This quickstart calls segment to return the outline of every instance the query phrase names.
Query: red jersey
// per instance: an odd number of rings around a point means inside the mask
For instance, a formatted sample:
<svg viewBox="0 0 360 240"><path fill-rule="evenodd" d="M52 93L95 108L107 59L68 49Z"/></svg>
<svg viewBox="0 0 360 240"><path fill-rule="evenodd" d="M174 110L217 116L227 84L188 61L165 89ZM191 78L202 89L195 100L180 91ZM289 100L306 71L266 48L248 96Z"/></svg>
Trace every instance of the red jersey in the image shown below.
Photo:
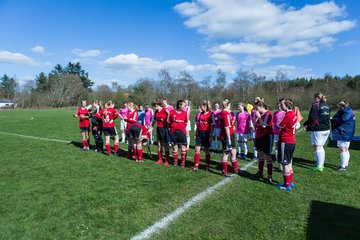
<svg viewBox="0 0 360 240"><path fill-rule="evenodd" d="M157 128L164 128L168 127L167 119L168 117L168 111L164 108L163 107L160 111L156 111L154 119L155 120L157 121Z"/></svg>
<svg viewBox="0 0 360 240"><path fill-rule="evenodd" d="M89 116L89 112L87 108L79 107L77 111L76 115L79 116L79 128L86 128L90 127L90 123L89 118L84 118L84 114L85 116Z"/></svg>
<svg viewBox="0 0 360 240"><path fill-rule="evenodd" d="M213 114L210 110L209 112L202 112L200 113L196 123L197 125L197 130L202 131L211 131L211 126L215 124L213 118Z"/></svg>
<svg viewBox="0 0 360 240"><path fill-rule="evenodd" d="M170 134L171 134L177 130L179 130L186 134L186 128L188 120L187 115L188 114L184 111L182 111L178 112L177 110L172 110L170 113L169 121L170 123Z"/></svg>
<svg viewBox="0 0 360 240"><path fill-rule="evenodd" d="M135 109L133 112L128 111L124 119L125 122L127 122L127 125L125 131L129 132L130 128L133 124L138 122L138 113Z"/></svg>
<svg viewBox="0 0 360 240"><path fill-rule="evenodd" d="M257 118L255 128L256 126L256 139L263 137L267 135L272 134L272 126L273 122L272 113L269 111L267 111L260 116L264 124L266 124L266 125L265 129L261 124L260 119L258 119Z"/></svg>
<svg viewBox="0 0 360 240"><path fill-rule="evenodd" d="M220 137L221 139L225 139L226 138L226 134L225 129L228 128L229 128L230 132L230 135L234 134L234 124L233 119L230 113L230 112L223 110L221 113L220 118L220 122L221 130Z"/></svg>
<svg viewBox="0 0 360 240"><path fill-rule="evenodd" d="M135 125L140 128L141 128L142 132L141 136L146 138L150 138L150 133L149 133L147 128L143 125L138 123L134 123L133 125Z"/></svg>
<svg viewBox="0 0 360 240"><path fill-rule="evenodd" d="M119 114L116 109L112 108L106 108L108 109L102 109L97 113L95 115L96 118L102 119L104 128L108 128L115 127L115 121L114 121L119 115ZM106 110L107 114L105 114L105 110Z"/></svg>
<svg viewBox="0 0 360 240"><path fill-rule="evenodd" d="M297 117L295 112L293 111L288 111L279 122L278 127L280 128L279 137L279 141L290 144L296 144L295 133L295 127L297 123Z"/></svg>

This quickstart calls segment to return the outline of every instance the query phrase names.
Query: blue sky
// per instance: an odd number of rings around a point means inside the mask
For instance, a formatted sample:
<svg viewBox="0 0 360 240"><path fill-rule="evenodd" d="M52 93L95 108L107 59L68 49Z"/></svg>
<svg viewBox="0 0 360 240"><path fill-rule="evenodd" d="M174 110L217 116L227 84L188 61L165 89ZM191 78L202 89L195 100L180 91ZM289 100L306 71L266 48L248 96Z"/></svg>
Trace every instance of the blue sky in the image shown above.
<svg viewBox="0 0 360 240"><path fill-rule="evenodd" d="M207 0L189 1L167 0L87 0L21 0L0 0L0 73L15 77L21 83L31 80L41 72L49 73L56 64L65 65L69 62L79 61L97 85L110 83L114 81L123 86L127 86L142 77L158 78L158 70L166 67L174 76L183 70L189 71L198 81L209 75L215 76L216 70L220 68L225 72L230 80L239 69L250 69L271 79L279 69L287 74L289 78L322 76L326 73L342 76L346 74L354 75L359 74L358 57L360 55L359 24L360 1L340 0L333 1L239 0Z"/></svg>

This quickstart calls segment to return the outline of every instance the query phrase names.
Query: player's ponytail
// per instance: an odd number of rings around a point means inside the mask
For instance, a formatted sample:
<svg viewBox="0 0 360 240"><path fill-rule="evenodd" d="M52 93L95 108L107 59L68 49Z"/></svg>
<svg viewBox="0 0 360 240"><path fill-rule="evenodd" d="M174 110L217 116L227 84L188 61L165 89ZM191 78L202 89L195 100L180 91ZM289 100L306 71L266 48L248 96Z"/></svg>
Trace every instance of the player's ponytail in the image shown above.
<svg viewBox="0 0 360 240"><path fill-rule="evenodd" d="M212 108L211 104L209 100L204 100L201 105L206 106L207 110L207 111L211 111L212 109Z"/></svg>
<svg viewBox="0 0 360 240"><path fill-rule="evenodd" d="M107 109L108 111L108 107L109 109L112 105L112 101L108 101L105 105L103 113L103 115L105 118L108 114Z"/></svg>

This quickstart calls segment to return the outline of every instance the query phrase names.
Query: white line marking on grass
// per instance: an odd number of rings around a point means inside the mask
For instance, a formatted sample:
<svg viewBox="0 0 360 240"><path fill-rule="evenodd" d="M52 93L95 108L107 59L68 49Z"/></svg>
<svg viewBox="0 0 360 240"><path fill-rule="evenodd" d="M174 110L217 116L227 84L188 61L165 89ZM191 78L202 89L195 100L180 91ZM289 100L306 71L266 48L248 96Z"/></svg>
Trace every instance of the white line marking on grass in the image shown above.
<svg viewBox="0 0 360 240"><path fill-rule="evenodd" d="M19 134L14 133L0 132L0 134L15 136L28 138L41 140L50 141L66 143L71 143L72 141L63 140L59 139L46 138L31 136Z"/></svg>
<svg viewBox="0 0 360 240"><path fill-rule="evenodd" d="M219 182L218 183L193 197L178 208L175 211L168 215L163 218L137 235L131 238L131 240L137 240L150 238L153 235L166 228L168 225L179 217L190 208L194 205L202 201L217 190L222 186L232 181L235 178L225 178ZM251 161L243 167L240 169L243 170L243 171L252 166L256 161Z"/></svg>

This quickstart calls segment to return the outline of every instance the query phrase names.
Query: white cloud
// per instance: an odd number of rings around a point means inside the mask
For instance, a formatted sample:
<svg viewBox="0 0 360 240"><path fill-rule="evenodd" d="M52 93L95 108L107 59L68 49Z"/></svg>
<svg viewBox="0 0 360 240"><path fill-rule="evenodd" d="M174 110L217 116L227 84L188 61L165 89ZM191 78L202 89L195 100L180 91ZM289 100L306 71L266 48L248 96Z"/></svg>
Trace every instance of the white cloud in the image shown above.
<svg viewBox="0 0 360 240"><path fill-rule="evenodd" d="M31 47L31 51L42 54L46 53L45 52L45 48L39 45L34 46L32 49Z"/></svg>
<svg viewBox="0 0 360 240"><path fill-rule="evenodd" d="M212 71L217 68L214 64L195 65L191 65L188 61L184 60L172 60L160 61L154 60L150 58L140 57L133 53L131 54L120 54L116 56L108 58L100 63L104 68L113 72L116 73L128 74L134 76L139 76L156 75L160 69L166 68L170 71L180 71L184 70L195 74L208 71Z"/></svg>
<svg viewBox="0 0 360 240"><path fill-rule="evenodd" d="M254 71L258 74L262 76L266 76L267 79L275 79L276 76L278 71L279 70L286 75L289 79L293 79L299 77L309 78L313 77L317 77L313 72L313 70L309 68L303 68L290 65L275 65L273 66L269 66L261 68L256 68Z"/></svg>
<svg viewBox="0 0 360 240"><path fill-rule="evenodd" d="M358 41L356 40L351 40L344 42L338 45L341 47L345 47L354 45L358 44Z"/></svg>
<svg viewBox="0 0 360 240"><path fill-rule="evenodd" d="M92 58L97 57L102 55L102 51L98 50L86 50L78 49L79 48L75 49L71 52L79 58Z"/></svg>
<svg viewBox="0 0 360 240"><path fill-rule="evenodd" d="M205 35L211 39L216 41L215 46L208 49L211 59L222 54L235 55L244 55L243 64L249 65L253 65L265 63L269 61L273 58L282 58L305 55L320 51L321 48L331 48L336 40L333 35L352 29L356 26L356 21L346 19L346 10L344 6L339 6L333 2L325 2L313 5L307 5L298 9L290 6L278 5L268 0L199 0L197 1L187 2L176 5L174 9L185 18L185 26L195 29L200 33Z"/></svg>
<svg viewBox="0 0 360 240"><path fill-rule="evenodd" d="M7 51L0 51L0 63L4 63L15 64L33 66L39 66L40 64L33 59L23 54L19 53L15 53Z"/></svg>

